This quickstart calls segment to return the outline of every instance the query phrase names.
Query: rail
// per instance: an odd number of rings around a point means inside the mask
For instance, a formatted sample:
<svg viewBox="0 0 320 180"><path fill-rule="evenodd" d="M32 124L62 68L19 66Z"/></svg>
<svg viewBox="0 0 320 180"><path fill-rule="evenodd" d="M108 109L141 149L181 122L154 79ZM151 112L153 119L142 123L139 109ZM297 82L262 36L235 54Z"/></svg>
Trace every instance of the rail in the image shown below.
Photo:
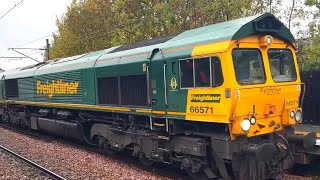
<svg viewBox="0 0 320 180"><path fill-rule="evenodd" d="M28 159L16 153L5 147L0 145L0 149L17 158L28 164L37 169L43 172L48 175L52 178L58 180L66 180L66 179L55 173L43 167Z"/></svg>

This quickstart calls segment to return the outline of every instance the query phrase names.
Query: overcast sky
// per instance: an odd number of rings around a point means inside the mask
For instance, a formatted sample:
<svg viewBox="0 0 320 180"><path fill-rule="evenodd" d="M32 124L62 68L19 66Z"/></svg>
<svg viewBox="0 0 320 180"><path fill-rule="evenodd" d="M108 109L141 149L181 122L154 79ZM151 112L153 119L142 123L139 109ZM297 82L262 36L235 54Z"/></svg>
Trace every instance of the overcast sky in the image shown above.
<svg viewBox="0 0 320 180"><path fill-rule="evenodd" d="M57 30L55 23L57 17L61 17L62 14L66 11L67 7L71 2L73 0L25 0L17 6L8 14L0 20L0 57L5 56L21 56L13 51L7 51L7 49L13 47L17 47L24 44L51 34ZM7 69L11 69L19 66L23 66L27 64L35 63L35 61L26 59L21 60L17 60L8 62L8 59L0 59L0 68ZM16 4L22 0L0 0L0 17L9 10ZM20 47L33 48L42 48L45 44L45 38L51 38L51 36L47 37L33 43L31 43ZM24 53L30 54L30 56L38 60L41 60L41 55L42 51L20 50Z"/></svg>

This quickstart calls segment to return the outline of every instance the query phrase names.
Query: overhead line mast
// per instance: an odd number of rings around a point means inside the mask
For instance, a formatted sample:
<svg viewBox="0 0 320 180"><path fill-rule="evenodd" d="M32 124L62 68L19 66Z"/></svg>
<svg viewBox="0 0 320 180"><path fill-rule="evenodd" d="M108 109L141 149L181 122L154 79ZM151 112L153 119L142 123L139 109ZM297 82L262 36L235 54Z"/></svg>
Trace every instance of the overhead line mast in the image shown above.
<svg viewBox="0 0 320 180"><path fill-rule="evenodd" d="M25 43L15 47L19 48L26 45L36 42L45 38L51 36L51 34L48 34L48 35L35 39L31 41ZM11 50L10 48L8 49L7 50L0 53L0 55L5 53Z"/></svg>
<svg viewBox="0 0 320 180"><path fill-rule="evenodd" d="M47 55L47 60L51 59L50 58L49 51L50 48L49 39L46 39L46 47L44 48L23 48L19 47L15 48L9 48L9 50L11 50L23 56L21 57L15 57L14 58L28 58L33 60L39 63L42 62L31 57L29 56L32 54L27 55L26 53L23 53L17 50L33 50L29 52L31 52L39 50L44 51L46 51ZM14 57L10 57L2 57L4 56L0 57L0 59L4 59L13 58Z"/></svg>

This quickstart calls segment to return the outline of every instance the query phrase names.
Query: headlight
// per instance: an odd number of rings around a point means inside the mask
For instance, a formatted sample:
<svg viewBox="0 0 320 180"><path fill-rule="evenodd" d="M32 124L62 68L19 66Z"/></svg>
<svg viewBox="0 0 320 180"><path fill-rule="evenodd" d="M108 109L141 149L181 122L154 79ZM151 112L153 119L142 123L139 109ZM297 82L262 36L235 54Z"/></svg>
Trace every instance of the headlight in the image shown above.
<svg viewBox="0 0 320 180"><path fill-rule="evenodd" d="M293 111L290 112L290 117L293 118L295 117L295 112Z"/></svg>
<svg viewBox="0 0 320 180"><path fill-rule="evenodd" d="M249 120L248 119L244 119L241 123L241 127L244 133L245 131L245 133L248 132L251 126L251 124Z"/></svg>
<svg viewBox="0 0 320 180"><path fill-rule="evenodd" d="M296 122L301 123L302 121L302 114L301 110L297 110L295 114L295 118Z"/></svg>
<svg viewBox="0 0 320 180"><path fill-rule="evenodd" d="M250 122L253 126L256 122L256 118L255 117L251 117Z"/></svg>

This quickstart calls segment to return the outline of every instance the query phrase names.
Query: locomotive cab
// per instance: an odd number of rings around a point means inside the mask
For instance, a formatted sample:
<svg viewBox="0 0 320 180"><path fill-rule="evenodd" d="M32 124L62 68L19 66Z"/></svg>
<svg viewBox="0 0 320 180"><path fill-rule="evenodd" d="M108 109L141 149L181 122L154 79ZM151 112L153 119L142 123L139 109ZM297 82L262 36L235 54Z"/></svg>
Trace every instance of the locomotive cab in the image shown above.
<svg viewBox="0 0 320 180"><path fill-rule="evenodd" d="M306 149L315 146L315 135L299 136L292 134L294 125L302 122L302 110L300 106L301 85L298 66L295 54L294 38L286 27L272 15L266 14L239 29L230 40L227 40L195 47L192 53L193 61L180 60L180 68L182 72L181 83L182 89L186 84L194 88L188 89L188 98L186 110L186 120L205 122L203 123L213 122L219 125L226 125L226 135L214 134L222 127L216 126L211 132L207 131L201 134L211 134L212 149L221 155L224 159L232 162L235 174L241 179L246 179L246 173L266 178L271 178L275 175L271 172L279 172L283 169L290 168L293 164L293 157L290 147L295 144L303 144ZM193 65L193 83L185 83L186 76L184 71L188 65ZM201 69L210 80L206 85L199 69L201 63L206 65ZM267 168L261 171L253 170L255 165ZM257 162L251 164L245 161ZM203 83L205 87L197 85Z"/></svg>
<svg viewBox="0 0 320 180"><path fill-rule="evenodd" d="M282 130L286 127L302 122L302 111L299 105L299 99L301 91L301 85L297 62L294 55L295 50L292 44L289 44L282 40L268 35L266 38L272 39L267 46L261 46L259 40L261 37L253 35L238 41L230 50L230 59L232 59L233 67L232 71L234 75L233 81L234 101L234 109L231 113L231 118L233 122L231 129L232 135L230 136L245 135L248 137L265 134Z"/></svg>

